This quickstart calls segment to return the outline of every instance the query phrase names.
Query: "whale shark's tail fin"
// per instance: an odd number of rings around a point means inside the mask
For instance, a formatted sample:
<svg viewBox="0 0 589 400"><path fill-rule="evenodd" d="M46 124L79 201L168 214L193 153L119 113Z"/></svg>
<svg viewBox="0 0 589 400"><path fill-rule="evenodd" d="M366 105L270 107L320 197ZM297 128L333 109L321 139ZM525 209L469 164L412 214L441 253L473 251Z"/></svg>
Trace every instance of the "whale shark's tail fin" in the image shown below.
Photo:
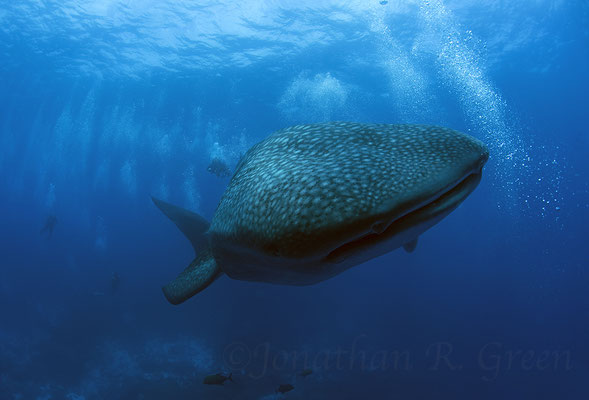
<svg viewBox="0 0 589 400"><path fill-rule="evenodd" d="M169 302L176 305L181 303L193 296L207 287L217 278L223 273L217 265L209 248L206 233L209 227L209 223L202 217L197 214L153 197L152 198L154 204L171 220L190 241L195 251L196 257L183 272L178 275L174 280L162 288L165 296Z"/></svg>

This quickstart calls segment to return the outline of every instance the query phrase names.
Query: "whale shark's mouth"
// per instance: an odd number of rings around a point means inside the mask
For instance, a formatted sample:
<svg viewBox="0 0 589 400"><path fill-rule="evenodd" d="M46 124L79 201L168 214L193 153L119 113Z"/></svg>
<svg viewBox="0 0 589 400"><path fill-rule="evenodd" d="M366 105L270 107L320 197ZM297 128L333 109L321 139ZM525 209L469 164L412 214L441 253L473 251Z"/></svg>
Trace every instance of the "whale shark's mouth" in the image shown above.
<svg viewBox="0 0 589 400"><path fill-rule="evenodd" d="M424 230L432 226L456 208L478 185L482 177L482 171L480 170L468 175L451 188L419 207L393 220L387 224L381 221L376 221L371 232L345 243L331 251L328 255L324 257L324 262L339 263L354 255L361 253L383 242L392 240L396 237L410 236L410 231L417 227L427 225ZM394 248L399 247L406 243L401 241ZM417 237L413 236L410 240Z"/></svg>

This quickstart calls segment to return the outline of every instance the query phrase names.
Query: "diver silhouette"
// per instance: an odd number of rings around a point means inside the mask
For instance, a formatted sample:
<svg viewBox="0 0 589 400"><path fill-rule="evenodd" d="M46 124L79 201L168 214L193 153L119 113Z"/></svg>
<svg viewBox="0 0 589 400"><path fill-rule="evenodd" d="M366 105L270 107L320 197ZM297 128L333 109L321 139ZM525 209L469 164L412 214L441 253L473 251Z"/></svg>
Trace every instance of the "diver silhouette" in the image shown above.
<svg viewBox="0 0 589 400"><path fill-rule="evenodd" d="M120 284L120 278L118 274L119 273L113 272L111 276L111 293L113 293L113 294L117 292Z"/></svg>
<svg viewBox="0 0 589 400"><path fill-rule="evenodd" d="M51 239L53 231L57 223L57 219L55 215L49 215L43 227L40 231L41 236L42 235L47 232L47 239Z"/></svg>

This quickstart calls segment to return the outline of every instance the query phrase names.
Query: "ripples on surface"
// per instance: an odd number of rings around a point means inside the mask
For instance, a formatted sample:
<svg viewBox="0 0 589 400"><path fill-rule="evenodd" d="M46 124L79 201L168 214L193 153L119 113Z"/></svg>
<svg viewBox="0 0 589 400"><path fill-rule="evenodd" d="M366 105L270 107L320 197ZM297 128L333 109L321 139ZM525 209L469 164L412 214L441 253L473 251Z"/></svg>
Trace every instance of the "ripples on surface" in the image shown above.
<svg viewBox="0 0 589 400"><path fill-rule="evenodd" d="M116 178L131 196L147 184L155 194L169 194L171 186L165 169L148 183L139 174L138 148L153 158L149 165L167 165L178 153L194 154L205 135L205 159L221 152L220 139L211 137L219 121L212 117L206 128L195 121L202 103L189 105L180 117L192 121L167 127L140 114L148 100L157 113L171 104L164 91L165 81L226 74L237 83L241 73L252 73L255 81L262 75L279 76L289 83L268 88L274 110L285 116L285 123L319 121L334 119L366 119L358 109L358 100L367 95L382 96L365 100L388 103L394 122L446 123L479 137L490 144L495 190L503 193L502 208L529 207L530 200L544 207L558 207L559 195L555 186L538 195L520 194L521 187L549 175L558 176L564 161L550 163L558 154L531 154L531 143L524 143L516 117L490 79L487 69L504 53L535 39L524 32L542 29L526 18L517 40L511 40L507 22L483 43L472 33L473 25L482 30L480 12L485 6L497 14L497 6L484 2L473 7L458 1L391 1L384 6L375 1L336 2L234 2L146 1L11 1L0 14L0 51L5 55L1 70L17 70L24 64L34 75L42 73L72 81L87 78L96 80L81 100L73 96L63 104L63 111L45 126L32 126L31 131L51 128L54 140L38 140L33 131L26 147L32 161L42 164L37 186L41 192L61 186L56 174L69 182L79 180L79 173L92 170L93 189L108 188ZM156 74L164 83L126 103L122 95L97 103L102 81L119 80L123 85L131 80L148 85ZM187 205L198 205L198 188L192 183L194 171L182 164L184 195ZM456 114L448 100L461 109L467 122L458 127L447 115ZM226 159L237 158L248 140L242 139L239 146L224 150ZM505 9L505 20L514 21L521 10L513 7ZM376 75L377 85L361 78ZM87 164L93 157L103 160L96 165ZM225 125L216 135L232 131ZM117 152L125 152L125 156L113 157ZM15 187L23 179L15 176ZM33 83L42 86L44 77ZM5 137L4 144L9 145L10 137ZM450 10L458 10L460 19ZM34 154L44 151L43 158Z"/></svg>

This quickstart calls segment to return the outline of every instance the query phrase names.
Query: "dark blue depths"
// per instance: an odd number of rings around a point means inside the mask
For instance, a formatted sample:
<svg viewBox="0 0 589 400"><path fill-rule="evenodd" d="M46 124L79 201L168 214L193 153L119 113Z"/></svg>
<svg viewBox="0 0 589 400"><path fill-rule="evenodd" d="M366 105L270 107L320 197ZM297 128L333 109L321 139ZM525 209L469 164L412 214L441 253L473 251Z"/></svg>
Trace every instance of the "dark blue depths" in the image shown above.
<svg viewBox="0 0 589 400"><path fill-rule="evenodd" d="M166 1L151 10L146 5L47 1L6 5L0 17L0 155L0 399L355 399L359 398L456 399L587 398L589 371L589 263L586 240L589 211L586 111L589 86L589 13L584 2L542 1L528 7L439 1L340 6L331 3L306 9L269 5L260 15L255 7L224 5L226 11ZM328 120L438 124L465 131L487 142L492 152L480 186L454 213L422 236L414 254L399 250L352 269L328 281L310 287L288 287L236 281L223 277L194 298L176 308L165 301L160 289L189 263L193 256L189 243L153 205L148 195L156 195L211 218L228 179L206 171L215 157L234 167L243 151L273 131L288 125ZM204 376L219 373L233 377L221 385L203 385ZM218 27L194 27L179 15L191 15L194 21L215 20ZM41 231L50 216L56 216L52 233ZM276 393L286 383L295 389Z"/></svg>

